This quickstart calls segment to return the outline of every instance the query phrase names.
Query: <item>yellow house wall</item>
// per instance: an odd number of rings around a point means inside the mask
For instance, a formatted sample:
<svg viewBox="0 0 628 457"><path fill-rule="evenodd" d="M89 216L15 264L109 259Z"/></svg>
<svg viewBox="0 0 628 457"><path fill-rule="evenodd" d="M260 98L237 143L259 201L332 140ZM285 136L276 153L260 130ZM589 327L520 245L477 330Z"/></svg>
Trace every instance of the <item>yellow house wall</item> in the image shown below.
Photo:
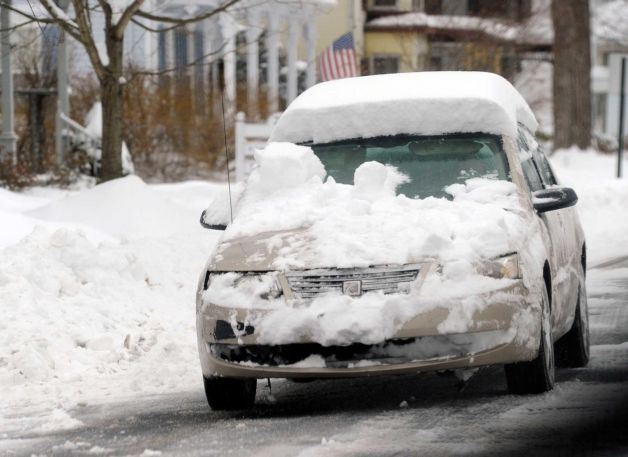
<svg viewBox="0 0 628 457"><path fill-rule="evenodd" d="M361 6L361 0L337 0L336 6L330 9L316 8L317 19L316 23L317 27L316 54L318 55L338 38L348 32L353 31L356 53L360 59L363 55L364 37L364 26L365 16ZM305 37L300 37L298 51L298 59L305 60L307 56Z"/></svg>
<svg viewBox="0 0 628 457"><path fill-rule="evenodd" d="M428 47L426 38L421 34L410 32L378 32L370 31L365 33L365 57L369 59L374 56L398 56L400 59L400 72L419 71L424 68Z"/></svg>

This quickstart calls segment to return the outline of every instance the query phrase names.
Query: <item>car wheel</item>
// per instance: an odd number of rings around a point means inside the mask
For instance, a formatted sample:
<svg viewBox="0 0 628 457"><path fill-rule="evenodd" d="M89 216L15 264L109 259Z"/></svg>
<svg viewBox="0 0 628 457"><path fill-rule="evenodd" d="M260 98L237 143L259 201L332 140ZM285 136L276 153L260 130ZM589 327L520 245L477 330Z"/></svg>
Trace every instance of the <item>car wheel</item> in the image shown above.
<svg viewBox="0 0 628 457"><path fill-rule="evenodd" d="M541 334L538 354L536 358L531 361L525 362L519 362L505 365L505 371L508 389L510 393L517 394L531 394L547 392L553 389L555 380L554 347L552 340L552 334L550 318L550 310L547 290L543 287Z"/></svg>
<svg viewBox="0 0 628 457"><path fill-rule="evenodd" d="M204 386L205 392L209 406L214 410L231 410L246 409L253 406L255 399L257 380L253 378L204 377Z"/></svg>
<svg viewBox="0 0 628 457"><path fill-rule="evenodd" d="M588 309L586 293L586 288L580 285L578 293L578 299L573 323L571 329L562 337L557 342L555 346L556 360L557 365L563 367L582 367L586 366L589 360L590 349L589 334Z"/></svg>

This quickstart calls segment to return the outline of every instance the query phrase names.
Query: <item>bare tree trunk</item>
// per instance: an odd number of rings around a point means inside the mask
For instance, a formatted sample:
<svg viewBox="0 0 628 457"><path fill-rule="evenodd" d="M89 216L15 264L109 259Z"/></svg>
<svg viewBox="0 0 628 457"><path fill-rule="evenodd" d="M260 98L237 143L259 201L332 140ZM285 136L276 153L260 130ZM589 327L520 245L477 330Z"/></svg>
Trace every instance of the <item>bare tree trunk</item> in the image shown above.
<svg viewBox="0 0 628 457"><path fill-rule="evenodd" d="M123 108L123 91L124 85L122 80L123 52L123 41L110 36L106 38L109 57L109 62L100 81L103 119L102 138L102 153L100 178L101 182L121 177L123 173L121 156L122 148Z"/></svg>
<svg viewBox="0 0 628 457"><path fill-rule="evenodd" d="M591 65L590 36L590 21L589 0L552 0L552 14L555 38L554 51L553 92L554 118L554 149L565 148L575 145L583 149L590 147L591 137L591 83L590 79Z"/></svg>

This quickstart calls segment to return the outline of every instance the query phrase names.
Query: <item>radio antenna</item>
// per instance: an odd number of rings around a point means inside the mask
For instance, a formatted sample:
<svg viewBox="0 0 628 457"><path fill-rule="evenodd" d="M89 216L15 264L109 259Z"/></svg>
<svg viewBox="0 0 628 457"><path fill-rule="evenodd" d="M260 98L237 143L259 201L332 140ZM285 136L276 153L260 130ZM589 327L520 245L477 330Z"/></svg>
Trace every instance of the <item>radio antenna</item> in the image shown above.
<svg viewBox="0 0 628 457"><path fill-rule="evenodd" d="M227 176L229 197L230 217L230 222L233 223L233 216L232 199L231 192L230 171L230 167L229 160L227 139L226 122L224 100L224 91L221 91L221 102L222 110L223 126L224 142L225 154L227 170Z"/></svg>

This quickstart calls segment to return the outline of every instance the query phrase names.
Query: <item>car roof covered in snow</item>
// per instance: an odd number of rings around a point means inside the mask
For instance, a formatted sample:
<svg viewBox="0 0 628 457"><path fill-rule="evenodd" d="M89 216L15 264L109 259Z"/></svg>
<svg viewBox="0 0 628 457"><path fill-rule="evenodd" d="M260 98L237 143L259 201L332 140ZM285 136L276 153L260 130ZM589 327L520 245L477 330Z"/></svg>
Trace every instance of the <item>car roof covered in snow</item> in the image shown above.
<svg viewBox="0 0 628 457"><path fill-rule="evenodd" d="M535 117L528 105L519 93L507 80L496 74L481 72L417 72L369 76L336 80L317 84L304 92L294 100L278 120L270 140L277 141L325 143L347 139L406 134L428 135L464 132L483 132L516 137L517 124L521 123L534 133L538 125Z"/></svg>

